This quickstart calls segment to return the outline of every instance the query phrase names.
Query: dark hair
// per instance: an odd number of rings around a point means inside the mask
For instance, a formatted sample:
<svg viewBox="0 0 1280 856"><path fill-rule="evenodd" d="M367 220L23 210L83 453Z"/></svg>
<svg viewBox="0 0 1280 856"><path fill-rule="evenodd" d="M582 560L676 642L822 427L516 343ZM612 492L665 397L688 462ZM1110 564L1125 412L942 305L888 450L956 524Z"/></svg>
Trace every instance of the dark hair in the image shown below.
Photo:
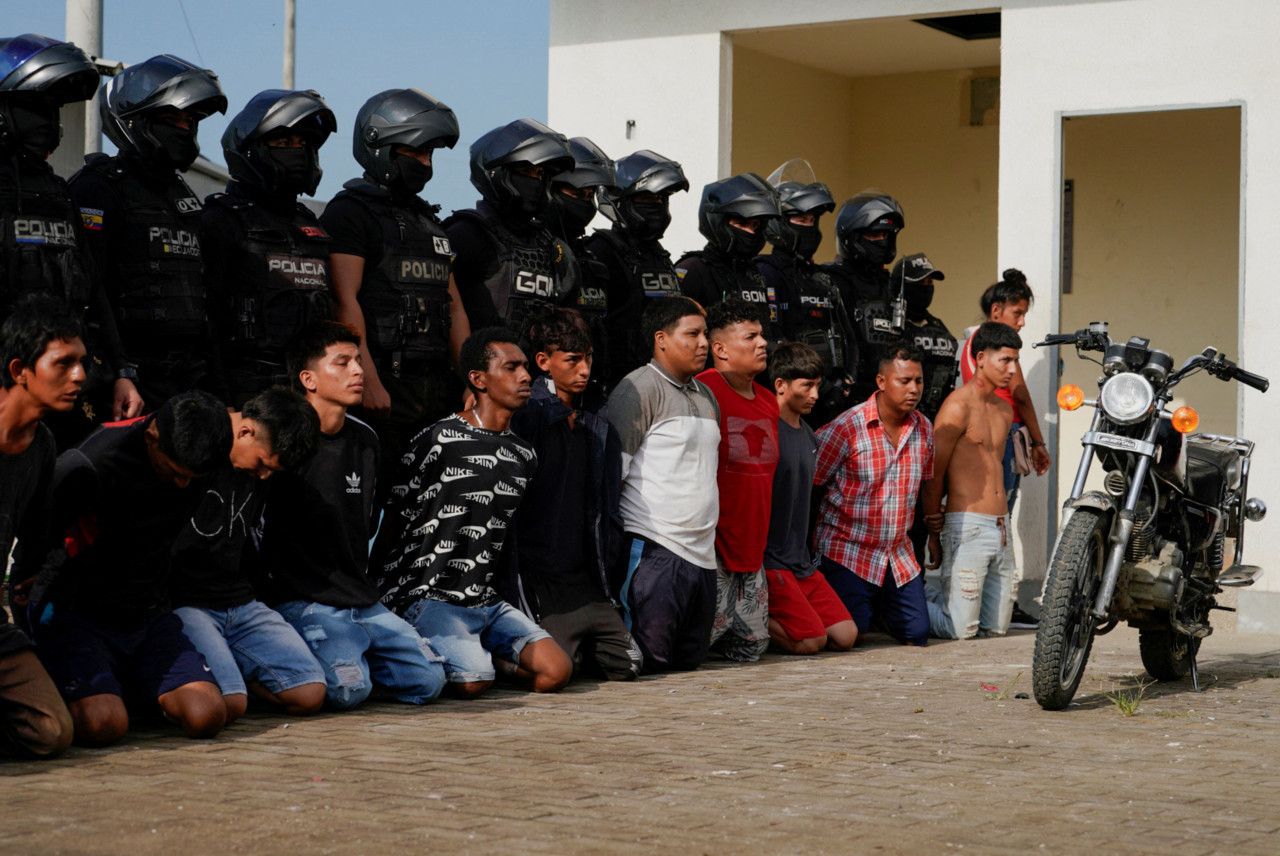
<svg viewBox="0 0 1280 856"><path fill-rule="evenodd" d="M999 350L1005 348L1009 348L1017 350L1023 347L1022 339L1014 328L1000 322L987 321L980 325L972 337L970 347L970 355L976 359L978 353L989 350Z"/></svg>
<svg viewBox="0 0 1280 856"><path fill-rule="evenodd" d="M801 379L820 379L826 374L824 362L819 354L809 345L798 342L786 342L777 346L770 355L767 370L767 374L771 381L780 379L788 382Z"/></svg>
<svg viewBox="0 0 1280 856"><path fill-rule="evenodd" d="M478 390L471 384L469 375L473 371L486 372L495 355L492 345L498 343L520 344L517 335L507 327L493 326L474 331L463 343L460 350L458 365L464 380L471 391L478 394Z"/></svg>
<svg viewBox="0 0 1280 856"><path fill-rule="evenodd" d="M705 318L706 312L698 302L686 296L674 296L666 298L650 300L644 310L641 321L641 334L648 343L651 354L657 331L670 331L682 318L693 315Z"/></svg>
<svg viewBox="0 0 1280 856"><path fill-rule="evenodd" d="M529 325L527 335L532 353L542 353L550 355L557 350L575 353L590 353L593 349L592 335L590 327L581 313L574 309L565 307L554 307L535 314Z"/></svg>
<svg viewBox="0 0 1280 856"><path fill-rule="evenodd" d="M284 469L294 470L314 455L318 446L320 426L317 411L300 395L280 386L262 392L247 401L241 409L241 416L256 423L267 431L265 441Z"/></svg>
<svg viewBox="0 0 1280 856"><path fill-rule="evenodd" d="M23 299L0 327L0 353L3 359L3 370L0 374L0 386L7 389L17 383L9 369L9 364L17 358L24 366L33 368L53 340L70 340L83 337L83 328L78 318L64 302L48 294L35 294Z"/></svg>
<svg viewBox="0 0 1280 856"><path fill-rule="evenodd" d="M296 389L300 389L299 373L314 366L315 362L323 358L329 346L342 343L350 343L359 347L361 338L355 328L347 324L329 320L311 322L296 333L289 343L286 350L286 363L292 386Z"/></svg>
<svg viewBox="0 0 1280 856"><path fill-rule="evenodd" d="M199 476L208 474L227 460L232 446L232 433L229 415L225 404L207 392L193 390L181 393L168 400L154 415L158 430L158 447L161 452L182 467Z"/></svg>
<svg viewBox="0 0 1280 856"><path fill-rule="evenodd" d="M709 337L713 332L725 329L740 323L757 322L764 326L764 317L758 304L748 302L740 298L734 297L713 306L707 311L707 332Z"/></svg>
<svg viewBox="0 0 1280 856"><path fill-rule="evenodd" d="M878 367L878 372L884 373L886 365L890 366L897 361L917 362L923 366L924 360L923 351L911 341L903 339L887 345Z"/></svg>
<svg viewBox="0 0 1280 856"><path fill-rule="evenodd" d="M991 309L997 303L1007 305L1025 301L1030 305L1034 298L1025 276L1022 272L1014 268L1009 268L1003 272L1001 281L992 285L985 290L980 299L980 304L984 318L989 318Z"/></svg>

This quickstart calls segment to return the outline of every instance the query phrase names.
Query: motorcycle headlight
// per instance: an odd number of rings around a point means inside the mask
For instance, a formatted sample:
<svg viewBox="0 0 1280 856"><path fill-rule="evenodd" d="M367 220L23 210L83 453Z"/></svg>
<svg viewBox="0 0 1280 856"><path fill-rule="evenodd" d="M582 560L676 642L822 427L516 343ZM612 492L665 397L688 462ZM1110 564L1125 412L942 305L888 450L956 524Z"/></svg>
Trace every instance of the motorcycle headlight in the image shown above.
<svg viewBox="0 0 1280 856"><path fill-rule="evenodd" d="M1101 388L1099 403L1107 415L1116 422L1124 424L1135 423L1147 415L1154 401L1154 393L1151 383L1139 374L1131 372L1124 372L1109 378Z"/></svg>

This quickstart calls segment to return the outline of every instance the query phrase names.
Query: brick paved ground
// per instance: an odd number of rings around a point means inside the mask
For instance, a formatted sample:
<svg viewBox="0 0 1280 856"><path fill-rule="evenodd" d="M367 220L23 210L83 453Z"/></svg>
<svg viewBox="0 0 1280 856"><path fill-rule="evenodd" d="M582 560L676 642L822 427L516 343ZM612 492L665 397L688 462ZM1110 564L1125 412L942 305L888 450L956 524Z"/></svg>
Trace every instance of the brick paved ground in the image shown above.
<svg viewBox="0 0 1280 856"><path fill-rule="evenodd" d="M1152 691L1135 717L1124 717L1102 693L1133 686L1142 674L1134 632L1121 629L1099 640L1076 707L1050 714L1012 694L1029 689L1030 631L1002 639L907 649L876 642L851 654L807 659L772 656L752 667L722 665L627 685L580 684L555 698L503 691L476 702L443 702L423 710L380 702L355 713L296 720L253 713L212 742L190 742L161 727L143 730L111 750L78 750L48 765L0 762L0 854L343 853L489 853L926 854L1047 853L1274 854L1280 851L1280 709L1280 637L1218 635L1206 641L1201 660L1218 682L1201 696L1182 683Z"/></svg>

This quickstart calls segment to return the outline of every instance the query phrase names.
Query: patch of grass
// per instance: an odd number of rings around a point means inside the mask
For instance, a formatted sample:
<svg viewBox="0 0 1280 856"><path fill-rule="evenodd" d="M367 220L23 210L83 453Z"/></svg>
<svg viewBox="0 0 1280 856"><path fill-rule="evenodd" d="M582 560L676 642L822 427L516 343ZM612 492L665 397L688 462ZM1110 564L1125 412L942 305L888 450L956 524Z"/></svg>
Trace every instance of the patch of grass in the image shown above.
<svg viewBox="0 0 1280 856"><path fill-rule="evenodd" d="M1012 693L1023 673L1019 671L1005 689L1001 691L989 692L984 697L989 700L1005 700L1011 697Z"/></svg>
<svg viewBox="0 0 1280 856"><path fill-rule="evenodd" d="M1136 689L1128 690L1118 690L1114 692L1104 694L1107 699L1112 702L1116 709L1123 715L1127 717L1135 716L1140 710L1142 702L1146 696L1151 683L1140 683Z"/></svg>

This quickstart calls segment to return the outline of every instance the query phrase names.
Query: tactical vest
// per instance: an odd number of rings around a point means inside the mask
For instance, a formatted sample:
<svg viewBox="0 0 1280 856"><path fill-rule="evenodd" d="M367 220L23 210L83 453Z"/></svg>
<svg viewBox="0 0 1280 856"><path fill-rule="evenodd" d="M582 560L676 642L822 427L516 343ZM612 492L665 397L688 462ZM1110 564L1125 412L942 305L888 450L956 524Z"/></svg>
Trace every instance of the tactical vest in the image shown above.
<svg viewBox="0 0 1280 856"><path fill-rule="evenodd" d="M838 262L822 265L822 270L829 275L840 292L848 311L857 343L860 360L857 373L858 393L873 391L881 357L888 345L899 342L904 336L903 330L894 326L892 301L887 284L887 274L882 284L860 276L858 272Z"/></svg>
<svg viewBox="0 0 1280 856"><path fill-rule="evenodd" d="M941 321L932 315L927 315L926 323L920 326L907 322L907 334L923 352L925 356L923 367L924 389L917 409L933 421L946 397L954 388L957 365L956 361L957 341Z"/></svg>
<svg viewBox="0 0 1280 856"><path fill-rule="evenodd" d="M176 344L176 340L207 333L207 318L201 246L199 236L202 204L179 174L175 173L160 194L152 190L110 156L99 154L88 157L83 172L107 178L119 201L122 212L121 222L104 224L114 235L111 255L116 270L108 272L116 284L114 307L124 341L134 350L165 340L164 344ZM94 229L94 211L82 207L81 212L86 228ZM97 227L104 226L98 211Z"/></svg>
<svg viewBox="0 0 1280 856"><path fill-rule="evenodd" d="M492 255L497 264L484 282L498 311L514 330L523 333L532 309L539 305L561 306L570 303L579 281L572 254L565 243L540 226L534 228L528 236L520 237L499 221L485 216L475 209L463 209L454 212L445 223L446 228L456 221L467 220L480 226L488 235L493 249Z"/></svg>
<svg viewBox="0 0 1280 856"><path fill-rule="evenodd" d="M758 262L768 265L786 280L789 293L782 302L782 327L788 339L808 344L821 356L829 374L852 375L856 369L856 349L848 317L838 291L827 273L813 265L808 265L806 270L792 260L771 254L757 257Z"/></svg>
<svg viewBox="0 0 1280 856"><path fill-rule="evenodd" d="M684 258L698 258L705 264L715 283L716 290L723 300L736 297L747 302L759 305L765 312L766 321L764 334L769 341L773 342L781 339L780 312L780 298L775 289L767 284L763 276L757 269L752 260L747 260L740 266L730 264L714 257L709 257L705 251L694 251L686 254Z"/></svg>
<svg viewBox="0 0 1280 856"><path fill-rule="evenodd" d="M640 243L613 229L596 231L588 243L588 250L595 259L614 257L617 261L616 267L603 263L605 278L602 282L608 298L609 307L607 324L610 330L610 364L605 375L614 383L631 370L647 363L652 357L653 345L651 340L646 341L640 329L643 312L650 300L681 296L680 284L669 254L656 241ZM613 280L614 272L620 270L619 282Z"/></svg>
<svg viewBox="0 0 1280 856"><path fill-rule="evenodd" d="M607 287L609 272L605 263L594 257L584 246L580 240L577 246L573 248L573 255L577 268L577 285L570 298L570 305L581 313L594 326L604 317L608 309Z"/></svg>
<svg viewBox="0 0 1280 856"><path fill-rule="evenodd" d="M48 169L37 169L22 173L19 181L7 169L0 177L0 321L26 295L34 293L51 293L64 300L79 313L85 311L90 299L91 281L83 248L80 243L81 217L69 195L65 183Z"/></svg>
<svg viewBox="0 0 1280 856"><path fill-rule="evenodd" d="M654 298L681 296L679 281L669 254L656 242L650 242L653 250L645 253L647 248L627 239L612 230L601 230L594 233L593 239L603 240L620 260L630 277L626 283L618 284L618 290L625 292L629 299L632 295Z"/></svg>
<svg viewBox="0 0 1280 856"><path fill-rule="evenodd" d="M451 300L448 288L453 255L450 243L431 206L419 201L411 208L395 203L387 192L361 179L349 182L336 198L346 197L361 203L377 219L383 235L383 251L380 265L366 268L358 298L364 317L370 350L373 356L397 374L405 364L444 363L448 357Z"/></svg>
<svg viewBox="0 0 1280 856"><path fill-rule="evenodd" d="M235 238L238 246L227 266L228 279L223 285L228 305L222 307L230 323L222 332L230 349L245 357L275 363L283 363L285 348L294 335L309 322L334 318L329 285L329 246L331 239L308 209L298 204L292 217L286 218L243 196L218 192L206 200L207 207L227 210L236 222Z"/></svg>

